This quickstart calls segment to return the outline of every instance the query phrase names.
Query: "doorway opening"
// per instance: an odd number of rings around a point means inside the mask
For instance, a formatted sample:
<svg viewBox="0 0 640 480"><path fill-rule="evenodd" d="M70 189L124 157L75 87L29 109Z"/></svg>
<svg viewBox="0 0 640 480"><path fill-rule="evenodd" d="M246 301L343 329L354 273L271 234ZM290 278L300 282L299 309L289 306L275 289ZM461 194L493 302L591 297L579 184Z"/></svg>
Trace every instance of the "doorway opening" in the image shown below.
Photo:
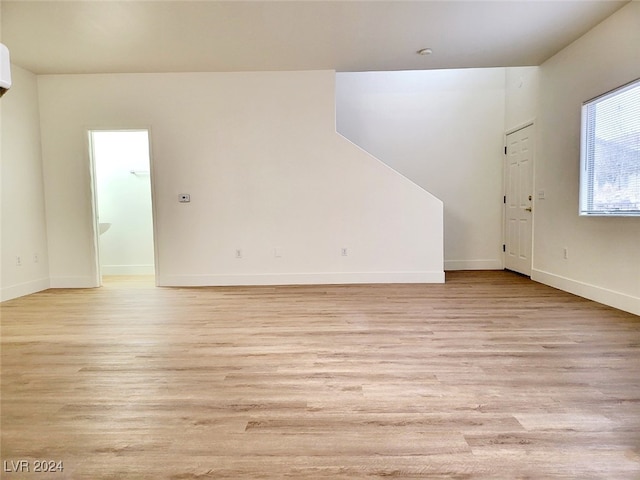
<svg viewBox="0 0 640 480"><path fill-rule="evenodd" d="M103 277L148 277L152 282L156 275L150 150L148 130L89 130L91 160L93 169L94 213L96 237L96 267L99 285L103 285Z"/></svg>

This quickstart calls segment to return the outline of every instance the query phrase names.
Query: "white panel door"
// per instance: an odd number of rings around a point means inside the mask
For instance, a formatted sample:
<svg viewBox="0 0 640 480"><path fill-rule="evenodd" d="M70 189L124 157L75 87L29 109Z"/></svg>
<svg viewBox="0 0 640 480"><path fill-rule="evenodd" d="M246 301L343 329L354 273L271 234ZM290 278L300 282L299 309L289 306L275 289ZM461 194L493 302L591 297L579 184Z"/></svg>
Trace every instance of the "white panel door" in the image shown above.
<svg viewBox="0 0 640 480"><path fill-rule="evenodd" d="M527 275L531 274L532 231L533 185L533 124L522 129L507 135L507 144L505 166L505 258L505 268Z"/></svg>

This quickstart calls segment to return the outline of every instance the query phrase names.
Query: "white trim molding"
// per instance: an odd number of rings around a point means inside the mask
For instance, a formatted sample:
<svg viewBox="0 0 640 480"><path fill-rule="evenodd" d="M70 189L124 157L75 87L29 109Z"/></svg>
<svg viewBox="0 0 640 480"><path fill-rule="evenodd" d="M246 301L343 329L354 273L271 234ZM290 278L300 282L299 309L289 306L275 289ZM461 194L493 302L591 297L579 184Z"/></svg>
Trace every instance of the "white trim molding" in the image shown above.
<svg viewBox="0 0 640 480"><path fill-rule="evenodd" d="M444 260L444 271L465 270L502 270L504 267L502 259L481 259L477 260Z"/></svg>
<svg viewBox="0 0 640 480"><path fill-rule="evenodd" d="M531 279L533 280L594 301L640 316L640 298L596 286L564 277L544 271L533 269Z"/></svg>
<svg viewBox="0 0 640 480"><path fill-rule="evenodd" d="M353 284L382 283L444 283L444 271L417 271L413 272L375 272L319 273L259 274L181 275L158 275L158 286L239 286L262 285L298 285L321 284Z"/></svg>
<svg viewBox="0 0 640 480"><path fill-rule="evenodd" d="M36 293L50 288L50 279L47 277L23 283L6 287L0 288L0 301L4 302L12 299Z"/></svg>
<svg viewBox="0 0 640 480"><path fill-rule="evenodd" d="M519 125L510 128L505 131L504 138L506 139L507 136L518 131L533 125L535 124L535 119L532 119L528 121Z"/></svg>
<svg viewBox="0 0 640 480"><path fill-rule="evenodd" d="M51 277L50 282L50 288L95 288L101 286L98 284L96 284L96 278L91 276L63 276L59 277Z"/></svg>

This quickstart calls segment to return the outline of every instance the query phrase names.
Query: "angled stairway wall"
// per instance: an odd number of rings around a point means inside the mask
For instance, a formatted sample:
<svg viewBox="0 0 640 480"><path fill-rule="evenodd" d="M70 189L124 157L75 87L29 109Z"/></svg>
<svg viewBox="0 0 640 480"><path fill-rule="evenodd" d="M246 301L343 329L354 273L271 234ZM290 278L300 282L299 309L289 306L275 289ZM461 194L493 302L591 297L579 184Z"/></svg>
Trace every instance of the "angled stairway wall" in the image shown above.
<svg viewBox="0 0 640 480"><path fill-rule="evenodd" d="M502 153L505 128L505 69L501 68L479 69L338 73L336 83L337 128L339 132L419 185L434 194L444 202L444 264L446 270L473 269L503 269L502 250Z"/></svg>

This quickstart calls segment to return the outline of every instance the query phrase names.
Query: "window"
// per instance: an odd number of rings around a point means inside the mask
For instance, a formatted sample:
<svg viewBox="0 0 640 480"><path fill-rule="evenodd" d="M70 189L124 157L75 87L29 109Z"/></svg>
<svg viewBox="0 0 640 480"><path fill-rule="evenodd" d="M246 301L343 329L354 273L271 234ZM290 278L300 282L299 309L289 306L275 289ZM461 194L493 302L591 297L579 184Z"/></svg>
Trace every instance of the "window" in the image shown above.
<svg viewBox="0 0 640 480"><path fill-rule="evenodd" d="M640 79L584 103L582 109L580 206L580 215L619 216L640 216Z"/></svg>

